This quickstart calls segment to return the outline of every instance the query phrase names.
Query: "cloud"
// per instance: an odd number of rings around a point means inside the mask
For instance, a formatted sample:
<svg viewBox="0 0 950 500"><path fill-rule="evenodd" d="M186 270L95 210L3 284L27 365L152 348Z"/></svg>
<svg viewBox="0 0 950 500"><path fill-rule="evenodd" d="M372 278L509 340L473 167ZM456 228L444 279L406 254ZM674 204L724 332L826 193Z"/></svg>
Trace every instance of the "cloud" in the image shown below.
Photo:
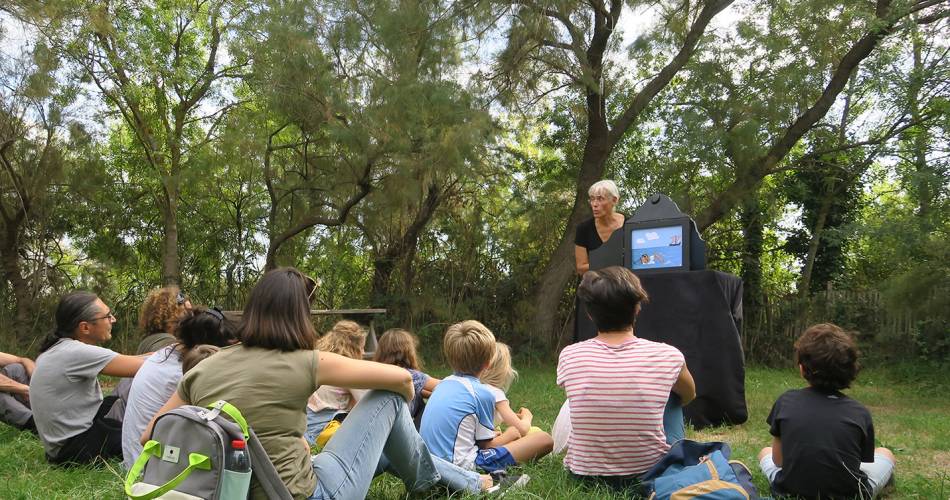
<svg viewBox="0 0 950 500"><path fill-rule="evenodd" d="M647 232L645 235L647 240L651 241L658 240L659 236L657 232Z"/></svg>
<svg viewBox="0 0 950 500"><path fill-rule="evenodd" d="M638 245L643 245L647 242L642 238L638 238L634 241Z"/></svg>

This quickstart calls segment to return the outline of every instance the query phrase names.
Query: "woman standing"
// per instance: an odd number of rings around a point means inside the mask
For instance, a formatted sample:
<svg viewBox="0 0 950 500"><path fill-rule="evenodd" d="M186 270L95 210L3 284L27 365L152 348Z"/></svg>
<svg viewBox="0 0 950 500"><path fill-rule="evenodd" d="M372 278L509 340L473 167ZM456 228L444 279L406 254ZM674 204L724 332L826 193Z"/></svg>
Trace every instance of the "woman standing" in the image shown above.
<svg viewBox="0 0 950 500"><path fill-rule="evenodd" d="M439 481L454 489L475 492L491 486L492 478L464 470L432 456L413 426L406 403L414 395L410 372L398 367L354 359L315 350L317 338L310 320L308 297L316 284L294 268L280 268L267 273L254 288L244 309L239 336L243 343L223 349L184 375L177 391L157 415L186 404L204 406L223 399L236 406L256 433L282 480L295 498L364 498L378 469L390 471L402 479L409 491L425 490ZM312 457L303 436L306 429L306 403L311 394L324 384L347 388L372 389L354 408L322 452ZM253 498L267 498L258 482L252 478L251 487ZM154 418L142 436L143 444L150 436Z"/></svg>
<svg viewBox="0 0 950 500"><path fill-rule="evenodd" d="M619 200L619 192L615 182L608 180L602 180L593 184L588 191L593 217L579 224L576 229L575 238L575 262L577 275L582 275L589 270L589 252L598 248L611 237L614 232L623 227L625 216L614 211L614 207Z"/></svg>
<svg viewBox="0 0 950 500"><path fill-rule="evenodd" d="M116 401L116 396L103 397L98 378L99 374L121 377L133 377L145 360L139 357L123 355L97 345L110 340L112 327L116 320L107 305L91 292L73 292L61 298L56 311L56 329L43 343L30 384L31 403L38 434L45 447L47 459L54 463L90 463L98 457L107 458L121 456L121 422L105 417Z"/></svg>

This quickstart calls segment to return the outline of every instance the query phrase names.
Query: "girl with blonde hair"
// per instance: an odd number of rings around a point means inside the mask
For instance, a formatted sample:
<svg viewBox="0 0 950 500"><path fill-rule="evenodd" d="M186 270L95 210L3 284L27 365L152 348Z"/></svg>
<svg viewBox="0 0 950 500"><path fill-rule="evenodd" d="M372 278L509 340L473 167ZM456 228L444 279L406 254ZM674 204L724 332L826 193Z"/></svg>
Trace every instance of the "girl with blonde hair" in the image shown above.
<svg viewBox="0 0 950 500"><path fill-rule="evenodd" d="M305 436L306 440L312 445L330 421L339 413L351 410L366 392L365 390L344 388L330 385L322 385L310 397L307 404L307 430ZM353 359L362 359L364 350L367 333L358 323L348 320L343 320L338 322L322 337L317 342L317 350L324 352L329 352Z"/></svg>
<svg viewBox="0 0 950 500"><path fill-rule="evenodd" d="M525 407L521 407L517 413L513 411L506 394L517 376L517 371L513 368L510 348L507 344L497 341L493 357L488 367L479 374L480 381L485 384L495 397L495 424L498 425L502 422L508 426L507 430L496 437L493 443L505 444L525 436L531 432L541 431L540 429L532 426L533 414Z"/></svg>

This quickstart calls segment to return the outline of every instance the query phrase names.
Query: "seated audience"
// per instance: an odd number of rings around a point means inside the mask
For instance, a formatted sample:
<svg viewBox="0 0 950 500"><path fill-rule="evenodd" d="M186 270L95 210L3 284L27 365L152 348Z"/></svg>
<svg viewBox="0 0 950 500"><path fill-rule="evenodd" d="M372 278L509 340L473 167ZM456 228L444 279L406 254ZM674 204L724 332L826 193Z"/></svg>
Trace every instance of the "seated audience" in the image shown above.
<svg viewBox="0 0 950 500"><path fill-rule="evenodd" d="M648 470L669 451L664 426L664 411L672 390L687 405L695 396L695 385L681 352L674 347L635 336L635 320L642 302L648 298L638 279L629 269L615 266L585 273L577 291L598 331L597 337L565 347L560 355L557 368L557 383L565 389L570 413L571 430L563 465L575 476L601 482L622 491L638 483L638 476Z"/></svg>
<svg viewBox="0 0 950 500"><path fill-rule="evenodd" d="M31 359L0 352L0 421L22 430L29 430L35 432L35 428L30 402L29 382L36 364Z"/></svg>
<svg viewBox="0 0 950 500"><path fill-rule="evenodd" d="M432 456L412 425L406 402L414 397L411 378L405 369L315 350L317 337L310 319L308 297L316 284L294 268L280 268L266 273L251 292L238 334L243 343L228 347L201 362L183 377L176 392L157 415L186 404L204 406L223 399L237 406L256 433L281 478L295 498L365 498L376 471L388 470L401 478L409 491L425 490L439 481L456 490L474 492L491 487L492 478L466 471ZM352 410L335 435L322 452L312 457L303 436L306 429L306 402L321 384L349 388L371 389ZM267 498L260 484L252 477L252 498ZM143 444L151 433L154 417L142 437Z"/></svg>
<svg viewBox="0 0 950 500"><path fill-rule="evenodd" d="M337 414L347 412L353 408L366 391L339 387L328 385L322 385L309 398L307 406L307 431L305 435L306 440L312 445L327 425ZM344 320L338 322L322 337L317 341L317 349L322 352L327 352L341 355L353 359L363 359L367 331L354 321Z"/></svg>
<svg viewBox="0 0 950 500"><path fill-rule="evenodd" d="M764 448L759 454L760 466L776 496L808 499L829 498L872 498L878 495L892 476L896 460L891 451L885 448L875 448L875 436L871 414L862 404L841 392L852 384L859 370L858 351L851 336L834 324L818 324L807 329L795 343L795 355L800 374L808 383L810 387L786 391L776 400L767 419L773 439L772 446Z"/></svg>
<svg viewBox="0 0 950 500"><path fill-rule="evenodd" d="M509 345L497 341L494 355L488 367L478 377L494 396L494 422L496 426L503 422L509 427L502 433L496 432L496 436L492 441L492 446L502 446L533 432L543 432L540 428L532 426L533 415L528 408L521 407L517 413L513 411L506 394L517 376L517 372L512 366L511 355Z"/></svg>
<svg viewBox="0 0 950 500"><path fill-rule="evenodd" d="M122 450L126 469L131 468L142 449L138 439L150 420L175 391L184 371L184 360L194 350L207 344L218 346L229 346L234 339L233 333L226 328L223 314L217 309L200 309L193 315L186 318L174 329L178 342L163 348L149 356L132 381L122 426Z"/></svg>
<svg viewBox="0 0 950 500"><path fill-rule="evenodd" d="M123 355L97 345L110 340L112 327L115 319L107 305L91 292L72 292L61 299L56 310L56 329L42 344L30 385L30 398L37 430L49 461L57 464L74 463L89 463L100 457L107 459L121 456L121 422L105 417L118 396L103 397L98 378L100 374L121 377L133 377L145 360L140 357Z"/></svg>
<svg viewBox="0 0 950 500"><path fill-rule="evenodd" d="M490 473L539 458L550 452L554 443L550 436L542 432L532 433L505 443L496 440L494 428L495 395L478 377L489 365L495 353L496 341L491 331L478 321L470 320L450 326L445 333L443 347L444 355L455 373L438 384L428 401L423 417L420 432L434 454L467 469L478 468Z"/></svg>
<svg viewBox="0 0 950 500"><path fill-rule="evenodd" d="M178 342L174 332L179 322L190 314L192 310L192 303L178 286L169 286L152 290L146 298L140 310L139 319L139 328L143 337L136 350L136 354L152 353Z"/></svg>
<svg viewBox="0 0 950 500"><path fill-rule="evenodd" d="M428 398L440 380L421 372L421 363L417 354L418 344L418 338L412 333L403 329L394 328L388 330L379 338L373 361L399 366L408 370L412 376L415 396L409 403L409 409L417 428L421 422L422 411L425 407L424 398Z"/></svg>

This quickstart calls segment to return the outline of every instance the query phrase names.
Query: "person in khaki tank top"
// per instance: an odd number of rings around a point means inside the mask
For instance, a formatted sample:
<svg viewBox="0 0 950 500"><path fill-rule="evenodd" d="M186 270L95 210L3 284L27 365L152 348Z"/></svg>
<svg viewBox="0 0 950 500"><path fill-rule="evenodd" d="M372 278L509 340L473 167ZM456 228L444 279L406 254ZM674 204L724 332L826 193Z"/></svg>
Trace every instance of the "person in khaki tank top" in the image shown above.
<svg viewBox="0 0 950 500"><path fill-rule="evenodd" d="M258 436L280 476L295 498L364 498L377 471L388 471L402 479L408 491L422 491L440 482L452 489L476 493L492 487L492 478L462 469L431 455L413 425L406 402L414 397L410 373L399 367L354 359L315 350L317 336L310 321L309 300L317 284L292 267L270 270L255 286L245 307L238 335L242 343L224 349L203 361L183 377L178 389L152 420L142 436L142 442L147 441L156 417L184 404L206 405L223 398L239 408ZM324 384L340 387L371 390L354 408L322 452L312 457L303 436L306 429L306 407L309 396ZM259 484L252 480L252 497L267 498Z"/></svg>

